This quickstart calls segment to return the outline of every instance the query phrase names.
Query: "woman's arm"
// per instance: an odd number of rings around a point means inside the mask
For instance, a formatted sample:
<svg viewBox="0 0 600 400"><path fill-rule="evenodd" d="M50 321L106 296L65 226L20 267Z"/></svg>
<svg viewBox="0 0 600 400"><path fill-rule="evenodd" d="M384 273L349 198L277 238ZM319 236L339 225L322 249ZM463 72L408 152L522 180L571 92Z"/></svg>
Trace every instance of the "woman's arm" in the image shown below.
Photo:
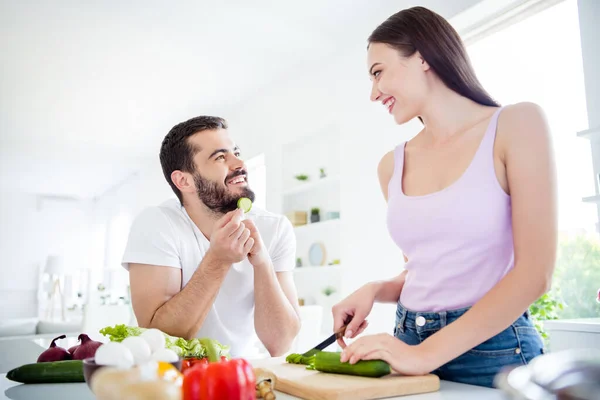
<svg viewBox="0 0 600 400"><path fill-rule="evenodd" d="M375 293L375 302L382 303L397 303L401 292L405 282L408 270L404 270L401 274L392 279L384 281L370 283L377 287Z"/></svg>
<svg viewBox="0 0 600 400"><path fill-rule="evenodd" d="M380 185L382 193L387 203L388 197L388 189L389 183L393 174L395 165L394 160L394 151L390 151L385 154L379 162L377 171ZM405 262L409 262L407 256L403 253L403 258ZM403 274L404 278L407 274ZM399 278L394 278L395 280Z"/></svg>
<svg viewBox="0 0 600 400"><path fill-rule="evenodd" d="M533 103L522 103L505 108L501 115L497 140L502 147L512 205L512 217L515 257L515 267L464 315L426 340L421 345L424 354L430 357L433 368L444 364L504 330L528 309L530 305L549 289L555 264L557 245L557 202L555 165L549 130L543 111Z"/></svg>
<svg viewBox="0 0 600 400"><path fill-rule="evenodd" d="M378 165L377 172L380 185L382 193L387 203L388 197L388 186L390 181L393 174L394 166L394 151L389 151L383 156Z"/></svg>

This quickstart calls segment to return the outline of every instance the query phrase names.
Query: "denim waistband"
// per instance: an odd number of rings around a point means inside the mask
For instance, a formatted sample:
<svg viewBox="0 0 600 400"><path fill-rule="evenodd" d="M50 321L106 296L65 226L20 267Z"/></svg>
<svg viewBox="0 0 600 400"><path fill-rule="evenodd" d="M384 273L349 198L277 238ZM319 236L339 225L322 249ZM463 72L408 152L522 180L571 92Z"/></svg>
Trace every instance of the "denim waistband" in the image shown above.
<svg viewBox="0 0 600 400"><path fill-rule="evenodd" d="M432 330L437 330L456 320L468 311L471 307L467 307L437 312L427 311L418 311L410 310L404 306L398 300L396 315L396 327L402 331L406 328L416 329L417 331ZM527 310L522 316L529 320L529 311Z"/></svg>
<svg viewBox="0 0 600 400"><path fill-rule="evenodd" d="M397 308L397 313L402 313L411 316L422 316L429 319L439 319L443 317L454 317L456 318L461 316L468 311L472 307L466 307L457 309L441 311L437 312L429 311L416 311L408 309L399 302L398 301Z"/></svg>

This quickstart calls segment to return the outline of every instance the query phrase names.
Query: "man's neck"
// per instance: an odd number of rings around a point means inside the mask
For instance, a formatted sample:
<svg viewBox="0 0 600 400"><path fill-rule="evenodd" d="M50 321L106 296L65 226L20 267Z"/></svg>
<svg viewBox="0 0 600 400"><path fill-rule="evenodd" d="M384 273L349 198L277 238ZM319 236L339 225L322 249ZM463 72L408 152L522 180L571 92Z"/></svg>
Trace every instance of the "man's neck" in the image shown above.
<svg viewBox="0 0 600 400"><path fill-rule="evenodd" d="M210 240L216 221L223 215L214 212L206 207L203 203L199 201L189 201L185 202L184 207L187 213L193 222L207 239Z"/></svg>

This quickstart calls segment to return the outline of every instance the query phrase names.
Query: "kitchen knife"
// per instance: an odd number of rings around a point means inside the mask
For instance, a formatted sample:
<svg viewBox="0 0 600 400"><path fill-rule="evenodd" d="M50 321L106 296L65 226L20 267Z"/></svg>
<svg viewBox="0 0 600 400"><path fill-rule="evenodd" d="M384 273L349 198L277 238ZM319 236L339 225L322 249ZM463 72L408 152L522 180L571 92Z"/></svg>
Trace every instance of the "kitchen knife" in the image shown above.
<svg viewBox="0 0 600 400"><path fill-rule="evenodd" d="M302 354L303 357L309 357L315 354L319 351L323 350L336 341L338 338L343 337L347 326L351 320L350 317L345 324L336 332L334 333L322 342L315 346L313 348Z"/></svg>

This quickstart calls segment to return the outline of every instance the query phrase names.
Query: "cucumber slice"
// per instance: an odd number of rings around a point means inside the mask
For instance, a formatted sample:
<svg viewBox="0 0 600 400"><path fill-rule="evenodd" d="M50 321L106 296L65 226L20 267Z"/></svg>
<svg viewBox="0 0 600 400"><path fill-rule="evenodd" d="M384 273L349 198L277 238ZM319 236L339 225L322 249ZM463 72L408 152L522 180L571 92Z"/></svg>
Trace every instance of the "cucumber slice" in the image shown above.
<svg viewBox="0 0 600 400"><path fill-rule="evenodd" d="M239 199L237 203L237 207L242 209L245 213L247 213L251 210L252 206L252 202L249 198L243 197Z"/></svg>

